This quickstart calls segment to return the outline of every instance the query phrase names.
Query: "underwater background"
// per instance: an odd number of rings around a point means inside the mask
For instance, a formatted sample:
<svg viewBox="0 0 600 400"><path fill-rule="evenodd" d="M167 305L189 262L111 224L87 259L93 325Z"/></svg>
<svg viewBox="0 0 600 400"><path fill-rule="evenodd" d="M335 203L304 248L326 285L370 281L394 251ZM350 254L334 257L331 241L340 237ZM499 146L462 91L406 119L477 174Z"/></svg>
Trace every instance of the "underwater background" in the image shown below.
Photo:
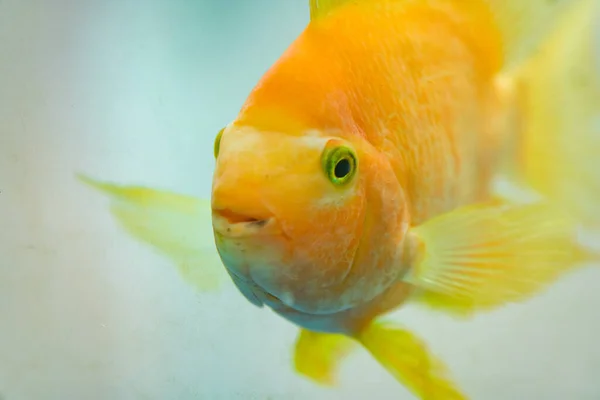
<svg viewBox="0 0 600 400"><path fill-rule="evenodd" d="M270 311L251 306L229 281L221 292L200 294L182 280L170 261L126 235L108 214L106 200L73 179L77 172L116 182L141 184L201 196L209 196L213 164L213 141L217 131L234 118L251 88L309 21L307 0L0 0L0 400L125 399L412 399L407 390L362 350L344 363L337 389L320 388L294 373L290 358L298 329ZM457 383L475 400L600 400L600 267L571 273L535 299L463 322L410 305L393 316L414 331L448 364Z"/></svg>

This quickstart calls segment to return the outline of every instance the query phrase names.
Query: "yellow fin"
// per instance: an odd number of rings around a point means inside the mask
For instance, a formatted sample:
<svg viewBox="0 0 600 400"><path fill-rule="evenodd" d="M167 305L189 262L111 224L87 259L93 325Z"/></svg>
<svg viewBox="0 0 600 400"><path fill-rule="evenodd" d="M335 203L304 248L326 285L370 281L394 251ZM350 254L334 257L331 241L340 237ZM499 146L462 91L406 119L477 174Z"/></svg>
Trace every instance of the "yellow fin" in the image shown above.
<svg viewBox="0 0 600 400"><path fill-rule="evenodd" d="M356 336L362 344L375 358L381 364L400 382L421 399L459 400L467 398L453 382L445 365L427 350L426 345L417 337L409 331L378 322L371 324Z"/></svg>
<svg viewBox="0 0 600 400"><path fill-rule="evenodd" d="M200 290L205 291L216 289L221 281L226 276L214 244L211 219L211 209L209 201L173 193L135 186L120 186L95 180L79 174L78 180L107 195L111 201L110 209L113 215L128 233L137 239L152 246L161 253L171 258L176 264L183 278Z"/></svg>
<svg viewBox="0 0 600 400"><path fill-rule="evenodd" d="M300 374L322 385L328 386L332 386L336 383L336 379L337 370L341 362L358 344L352 338L340 334L320 333L307 330L301 329L295 346L294 357L294 366L296 371Z"/></svg>
<svg viewBox="0 0 600 400"><path fill-rule="evenodd" d="M537 51L548 35L554 28L565 12L582 0L483 0L489 7L500 30L503 42L506 69L512 69Z"/></svg>
<svg viewBox="0 0 600 400"><path fill-rule="evenodd" d="M542 194L566 208L588 229L597 231L600 227L600 162L598 158L600 151L600 63L598 57L600 53L600 36L597 22L600 17L600 3L596 0L581 0L577 6L569 10L541 50L519 73L521 116L523 131L518 133L521 146L519 150L522 176L526 183Z"/></svg>
<svg viewBox="0 0 600 400"><path fill-rule="evenodd" d="M309 0L310 16L311 20L322 17L328 13L333 9L343 4L353 2L357 2L357 0Z"/></svg>
<svg viewBox="0 0 600 400"><path fill-rule="evenodd" d="M512 302L521 301L539 292L545 287L557 280L562 274L580 265L587 255L584 250L579 248L576 239L576 231L574 222L557 208L539 201L531 203L507 204L496 202L466 206L432 219L412 230L408 240L412 242L412 247L416 249L413 264L405 280L418 288L414 300L458 314L465 315L475 311L493 308Z"/></svg>

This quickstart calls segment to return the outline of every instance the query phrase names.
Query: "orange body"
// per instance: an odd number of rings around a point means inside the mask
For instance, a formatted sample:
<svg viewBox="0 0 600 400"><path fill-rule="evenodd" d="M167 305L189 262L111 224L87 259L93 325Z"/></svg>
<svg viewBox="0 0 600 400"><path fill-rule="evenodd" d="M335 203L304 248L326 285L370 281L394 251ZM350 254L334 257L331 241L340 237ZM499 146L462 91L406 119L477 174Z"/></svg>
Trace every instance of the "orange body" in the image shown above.
<svg viewBox="0 0 600 400"><path fill-rule="evenodd" d="M466 7L447 2L381 1L343 5L326 17L312 22L254 88L237 119L223 133L214 179L213 198L217 244L225 265L246 297L255 304L267 303L282 315L309 329L345 332L400 304L410 292L410 286L400 280L407 268L405 261L411 244L403 243L407 229L443 212L488 197L490 179L495 167L496 119L500 112L493 79L502 64L499 38L487 9L474 6ZM317 152L301 144L315 139L336 139L355 147L361 170L351 192L329 188L318 170ZM269 217L270 235L266 236L243 223L254 220L263 222Z"/></svg>
<svg viewBox="0 0 600 400"><path fill-rule="evenodd" d="M322 20L313 21L257 85L234 124L299 135L310 129L337 129L342 137L358 136L366 139L392 167L408 199L411 221L415 224L458 205L486 196L491 169L494 146L497 106L494 78L502 64L499 34L495 30L488 10L482 7L457 5L447 1L367 1L360 4L341 7Z"/></svg>

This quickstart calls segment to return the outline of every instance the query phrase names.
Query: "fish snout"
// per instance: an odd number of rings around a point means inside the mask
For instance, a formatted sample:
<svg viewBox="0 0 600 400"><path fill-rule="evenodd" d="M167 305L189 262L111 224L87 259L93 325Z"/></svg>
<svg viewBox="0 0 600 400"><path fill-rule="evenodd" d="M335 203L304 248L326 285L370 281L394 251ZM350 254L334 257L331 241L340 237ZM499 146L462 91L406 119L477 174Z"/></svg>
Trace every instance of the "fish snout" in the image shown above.
<svg viewBox="0 0 600 400"><path fill-rule="evenodd" d="M264 201L260 193L256 188L248 190L242 190L234 185L229 185L218 182L213 189L212 198L212 215L213 227L215 231L224 236L233 237L240 237L261 234L276 234L278 231L275 217L269 210Z"/></svg>
<svg viewBox="0 0 600 400"><path fill-rule="evenodd" d="M218 208L213 208L212 215L213 228L216 233L225 237L239 238L260 235L271 235L280 233L274 217L267 216L263 215L246 213L235 211L229 208L220 209Z"/></svg>

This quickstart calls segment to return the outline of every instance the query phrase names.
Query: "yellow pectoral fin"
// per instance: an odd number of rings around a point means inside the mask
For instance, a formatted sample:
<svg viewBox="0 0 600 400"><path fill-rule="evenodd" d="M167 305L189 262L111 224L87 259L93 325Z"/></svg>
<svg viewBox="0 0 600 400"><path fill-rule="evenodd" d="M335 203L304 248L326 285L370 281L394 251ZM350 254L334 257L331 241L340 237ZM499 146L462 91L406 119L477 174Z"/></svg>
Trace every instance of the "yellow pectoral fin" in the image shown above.
<svg viewBox="0 0 600 400"><path fill-rule="evenodd" d="M173 259L184 279L201 291L214 290L226 276L214 244L211 219L211 207L207 200L142 187L122 186L97 181L91 178L79 175L79 180L108 196L111 201L110 208L113 215L128 233L137 239L152 246L161 253Z"/></svg>
<svg viewBox="0 0 600 400"><path fill-rule="evenodd" d="M339 334L320 333L307 330L301 329L296 343L294 355L294 366L296 371L300 374L322 385L330 386L336 384L336 379L337 371L341 362L354 348L358 347L356 342L352 338Z"/></svg>
<svg viewBox="0 0 600 400"><path fill-rule="evenodd" d="M411 270L405 280L419 288L415 300L446 311L465 315L476 311L500 306L509 302L521 301L539 292L566 272L580 266L587 255L576 243L576 226L573 220L557 208L541 202L512 204L502 204L497 201L486 204L481 204L463 207L433 219L411 231L410 239L416 243L417 251Z"/></svg>
<svg viewBox="0 0 600 400"><path fill-rule="evenodd" d="M426 345L417 337L408 331L379 323L372 323L356 337L375 358L384 367L400 382L421 399L460 400L466 398L453 382L445 365L427 350Z"/></svg>

